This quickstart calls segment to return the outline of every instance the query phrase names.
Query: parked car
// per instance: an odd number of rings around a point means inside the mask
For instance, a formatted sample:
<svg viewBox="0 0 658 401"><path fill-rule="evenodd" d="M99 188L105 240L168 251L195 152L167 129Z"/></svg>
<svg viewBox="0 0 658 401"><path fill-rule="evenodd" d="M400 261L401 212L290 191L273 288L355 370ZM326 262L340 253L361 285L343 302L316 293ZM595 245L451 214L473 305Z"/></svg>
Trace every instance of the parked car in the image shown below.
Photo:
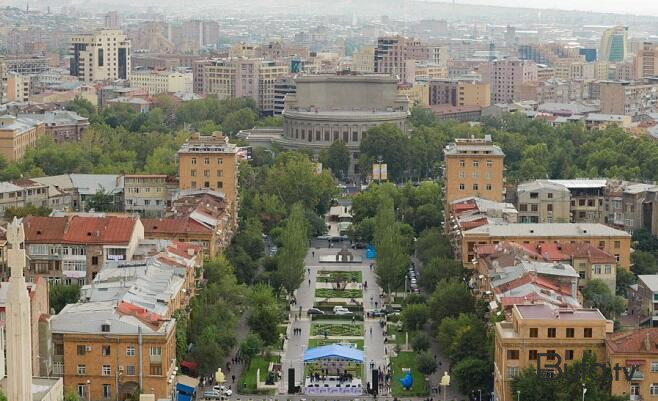
<svg viewBox="0 0 658 401"><path fill-rule="evenodd" d="M312 315L325 315L325 312L317 308L309 308L307 312L307 315L311 316Z"/></svg>
<svg viewBox="0 0 658 401"><path fill-rule="evenodd" d="M270 247L270 256L272 256L276 255L278 251L278 247L275 245L274 245Z"/></svg>
<svg viewBox="0 0 658 401"><path fill-rule="evenodd" d="M375 309L373 310L368 312L368 315L371 317L381 317L386 316L386 312L383 310L379 309Z"/></svg>
<svg viewBox="0 0 658 401"><path fill-rule="evenodd" d="M211 389L213 390L208 390L203 393L203 398L209 400L219 400L222 398L222 394L219 390Z"/></svg>
<svg viewBox="0 0 658 401"><path fill-rule="evenodd" d="M348 309L342 306L335 306L333 309L334 314L340 316L354 315L353 314L353 312L352 312Z"/></svg>

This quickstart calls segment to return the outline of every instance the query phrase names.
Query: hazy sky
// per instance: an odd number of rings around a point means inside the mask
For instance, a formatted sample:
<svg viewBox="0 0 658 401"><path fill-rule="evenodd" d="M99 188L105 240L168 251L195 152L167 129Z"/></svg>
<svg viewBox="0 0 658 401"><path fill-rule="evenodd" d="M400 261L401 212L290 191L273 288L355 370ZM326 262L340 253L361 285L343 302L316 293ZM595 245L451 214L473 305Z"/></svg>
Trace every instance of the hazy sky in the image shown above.
<svg viewBox="0 0 658 401"><path fill-rule="evenodd" d="M454 0L458 3L463 4L480 4L506 6L512 6L538 8L574 9L586 11L624 13L646 15L653 15L658 16L658 0Z"/></svg>

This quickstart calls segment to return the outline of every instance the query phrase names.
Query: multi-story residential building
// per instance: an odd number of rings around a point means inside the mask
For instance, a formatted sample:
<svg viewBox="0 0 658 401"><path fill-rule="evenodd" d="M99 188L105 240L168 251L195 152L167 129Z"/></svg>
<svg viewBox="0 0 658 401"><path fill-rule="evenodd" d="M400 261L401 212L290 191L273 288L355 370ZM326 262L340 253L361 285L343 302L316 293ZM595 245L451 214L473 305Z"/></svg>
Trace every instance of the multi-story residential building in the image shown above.
<svg viewBox="0 0 658 401"><path fill-rule="evenodd" d="M651 327L658 327L658 275L654 274L652 275L638 275L638 279L636 285L630 286L628 296L628 308L631 316L635 316L636 322L640 325L648 324Z"/></svg>
<svg viewBox="0 0 658 401"><path fill-rule="evenodd" d="M201 246L205 254L212 258L228 246L237 226L237 214L229 208L230 204L222 193L218 193L214 191L184 191L179 198L175 200L170 211L165 218L151 219L143 219L145 234L146 239L175 239L182 242L187 242Z"/></svg>
<svg viewBox="0 0 658 401"><path fill-rule="evenodd" d="M444 182L445 200L449 203L455 200L471 196L501 202L503 198L503 164L504 154L499 146L493 144L492 137L488 135L483 138L459 138L444 148Z"/></svg>
<svg viewBox="0 0 658 401"><path fill-rule="evenodd" d="M605 223L605 210L604 203L607 180L603 179L575 179L573 180L546 180L549 182L557 185L561 185L568 189L570 194L570 211L571 217L569 222L577 223L581 222L594 223Z"/></svg>
<svg viewBox="0 0 658 401"><path fill-rule="evenodd" d="M658 342L658 328L645 328L628 331L622 331L608 334L605 341L606 345L606 363L610 366L627 367L629 374L633 370L629 380L622 372L617 379L616 374L611 383L610 391L612 395L635 401L649 400L658 396L658 350L656 346Z"/></svg>
<svg viewBox="0 0 658 401"><path fill-rule="evenodd" d="M181 190L187 190L208 189L222 193L230 209L237 213L239 195L238 190L238 169L239 165L238 154L238 148L233 144L229 143L228 137L224 137L221 133L217 132L210 136L201 136L196 134L181 146L177 154L179 169L179 185Z"/></svg>
<svg viewBox="0 0 658 401"><path fill-rule="evenodd" d="M28 179L24 179L11 182L0 182L0 213L4 213L9 208L17 208L29 205L38 206L50 206L50 187Z"/></svg>
<svg viewBox="0 0 658 401"><path fill-rule="evenodd" d="M518 218L518 223L562 223L571 221L570 211L571 197L569 190L563 185L544 180L536 180L527 183L523 183L518 185L516 193L516 206L519 213Z"/></svg>
<svg viewBox="0 0 658 401"><path fill-rule="evenodd" d="M83 117L72 111L62 110L54 110L52 111L47 111L42 114L18 114L18 118L25 118L45 123L45 127L46 133L52 137L56 143L79 141L89 124L88 118Z"/></svg>
<svg viewBox="0 0 658 401"><path fill-rule="evenodd" d="M611 70L612 70L612 74L611 78L617 81L631 81L637 78L641 78L635 76L635 68L633 62L617 62L610 66Z"/></svg>
<svg viewBox="0 0 658 401"><path fill-rule="evenodd" d="M430 52L430 46L425 46L417 39L400 36L392 36L388 37L382 37L378 38L377 45L374 55L374 72L391 75L400 80L407 76L406 71L406 60L421 60L430 61L430 53L435 57L435 51Z"/></svg>
<svg viewBox="0 0 658 401"><path fill-rule="evenodd" d="M18 74L19 73L9 72L7 76L5 88L6 92L6 96L4 100L8 102L19 102L28 103L30 100L30 92L31 94L30 85L31 81L29 76Z"/></svg>
<svg viewBox="0 0 658 401"><path fill-rule="evenodd" d="M571 58L559 59L551 65L554 70L554 77L560 79L568 81L573 80L594 79L595 75L595 67L594 63L588 63L580 57L576 58Z"/></svg>
<svg viewBox="0 0 658 401"><path fill-rule="evenodd" d="M92 82L121 79L127 79L131 69L131 41L121 30L100 30L93 33L71 36L71 46L70 75L77 76L82 82Z"/></svg>
<svg viewBox="0 0 658 401"><path fill-rule="evenodd" d="M414 106L429 107L429 97L430 87L427 82L418 81L412 84L408 83L398 83L398 94L408 97L410 108Z"/></svg>
<svg viewBox="0 0 658 401"><path fill-rule="evenodd" d="M125 399L141 389L148 389L158 399L170 397L174 385L170 379L176 368L176 320L166 318L136 305L124 302L105 301L69 304L56 316L52 318L52 332L54 351L53 362L55 375L63 377L64 385L67 390L75 392L80 398L87 400Z"/></svg>
<svg viewBox="0 0 658 401"><path fill-rule="evenodd" d="M218 59L201 65L203 69L203 93L215 95L221 99L237 97L251 97L258 104L260 112L272 114L274 110L274 84L278 77L286 76L289 72L289 68L287 64L255 58L235 57L237 58Z"/></svg>
<svg viewBox="0 0 658 401"><path fill-rule="evenodd" d="M643 42L640 49L636 53L634 60L634 72L636 80L650 77L658 76L658 44L649 42Z"/></svg>
<svg viewBox="0 0 658 401"><path fill-rule="evenodd" d="M214 61L205 59L203 60L197 60L193 61L192 65L193 83L193 92L199 94L203 93L205 86L204 80L205 78L204 70L205 66L211 65Z"/></svg>
<svg viewBox="0 0 658 401"><path fill-rule="evenodd" d="M656 111L656 104L658 104L658 83L653 80L631 82L625 81L624 82L608 81L600 82L599 86L600 90L600 103L601 113L620 115L628 115L632 116Z"/></svg>
<svg viewBox="0 0 658 401"><path fill-rule="evenodd" d="M285 98L287 94L296 94L296 85L294 79L291 77L286 76L278 77L274 84L274 101L273 115L280 115L283 113L285 106Z"/></svg>
<svg viewBox="0 0 658 401"><path fill-rule="evenodd" d="M620 62L627 59L629 52L628 27L622 26L616 26L605 30L602 34L598 56L599 60L616 62Z"/></svg>
<svg viewBox="0 0 658 401"><path fill-rule="evenodd" d="M513 59L502 59L493 61L491 67L491 85L492 99L493 103L511 103L516 100L520 100L521 86L533 82L537 81L537 65L534 61Z"/></svg>
<svg viewBox="0 0 658 401"><path fill-rule="evenodd" d="M375 72L375 51L376 47L371 45L363 45L360 49L352 54L352 66L351 70L360 73L371 73Z"/></svg>
<svg viewBox="0 0 658 401"><path fill-rule="evenodd" d="M0 63L4 65L7 72L14 72L23 75L34 75L43 73L49 70L49 66L48 59L43 56L26 56L20 55L18 56L5 56L0 59Z"/></svg>
<svg viewBox="0 0 658 401"><path fill-rule="evenodd" d="M429 101L430 105L442 105L446 104L454 106L475 106L483 108L489 106L491 101L491 91L490 84L477 81L467 80L450 80L432 79L429 83Z"/></svg>
<svg viewBox="0 0 658 401"><path fill-rule="evenodd" d="M50 338L40 338L40 327L50 313L49 300L49 287L46 279L37 276L33 282L27 284L30 302L30 325L31 331L32 367L33 376L38 376L47 377L52 373L51 358L51 354L48 345ZM9 287L9 282L0 282L0 339L3 343L0 346L0 350L4 350L4 340L6 336L5 326L6 320L6 304ZM6 371L4 354L0 358L0 374L4 376Z"/></svg>
<svg viewBox="0 0 658 401"><path fill-rule="evenodd" d="M159 217L163 216L166 210L171 203L167 183L167 175L134 174L132 175L124 175L123 179L124 187L124 210L127 212L138 213L143 217Z"/></svg>
<svg viewBox="0 0 658 401"><path fill-rule="evenodd" d="M511 392L512 380L526 368L537 366L539 353L555 353L559 355L563 364L562 369L565 369L564 364L573 365L573 361L582 359L585 353L592 352L600 363L605 360L605 346L606 334L613 332L613 322L608 320L596 309L561 309L544 304L532 304L528 305L515 305L512 309L511 320L497 323L495 328L494 391L494 399L502 401L515 401L516 395ZM544 357L539 362L543 370L547 364L554 364L556 360Z"/></svg>
<svg viewBox="0 0 658 401"><path fill-rule="evenodd" d="M123 183L122 176L109 174L65 174L61 175L31 178L31 180L49 187L50 207L58 210L89 211L88 202L96 196L99 192L108 196L107 198L108 204L103 205L106 210L119 211L123 210Z"/></svg>
<svg viewBox="0 0 658 401"><path fill-rule="evenodd" d="M420 60L422 61L410 59L406 61L405 71L405 75L403 78L403 82L408 83L413 83L417 81L428 81L432 79L446 79L448 76L448 69L446 65L441 65L437 63Z"/></svg>
<svg viewBox="0 0 658 401"><path fill-rule="evenodd" d="M602 224L582 223L517 223L515 224L486 224L460 232L460 236L455 243L457 257L461 258L465 266L471 266L475 256L475 245L496 244L505 241L515 242L520 244L562 242L560 243L591 244L614 256L619 266L627 270L631 267L630 250L631 235L626 232Z"/></svg>
<svg viewBox="0 0 658 401"><path fill-rule="evenodd" d="M163 93L192 92L193 86L193 74L191 73L172 71L132 71L129 75L130 86L143 89L151 96Z"/></svg>
<svg viewBox="0 0 658 401"><path fill-rule="evenodd" d="M26 249L29 260L29 267L26 277L30 278L40 275L48 277L51 281L68 283L77 282L90 282L108 261L131 261L139 241L144 238L144 227L139 218L110 216L80 216L74 215L62 217L27 216L24 220Z"/></svg>
<svg viewBox="0 0 658 401"><path fill-rule="evenodd" d="M45 123L26 118L16 117L12 115L4 115L0 117L0 155L7 161L16 161L23 158L28 148L34 146L39 138L46 133Z"/></svg>

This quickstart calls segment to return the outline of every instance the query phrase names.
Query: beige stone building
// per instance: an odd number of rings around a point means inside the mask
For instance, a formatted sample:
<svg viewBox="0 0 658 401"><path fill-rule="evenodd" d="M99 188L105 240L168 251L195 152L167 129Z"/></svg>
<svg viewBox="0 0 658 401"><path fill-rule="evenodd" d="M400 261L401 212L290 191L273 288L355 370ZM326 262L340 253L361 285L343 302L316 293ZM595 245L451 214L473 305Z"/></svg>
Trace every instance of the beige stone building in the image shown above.
<svg viewBox="0 0 658 401"><path fill-rule="evenodd" d="M123 176L124 188L124 210L127 212L138 213L143 217L162 217L170 203L170 196L166 180L168 176L165 175L132 174Z"/></svg>
<svg viewBox="0 0 658 401"><path fill-rule="evenodd" d="M6 85L6 101L11 102L21 102L26 103L30 101L30 77L28 76L12 72L7 74Z"/></svg>
<svg viewBox="0 0 658 401"><path fill-rule="evenodd" d="M531 182L523 183L518 185L516 195L517 199L516 206L519 213L518 220L521 223L558 223L570 222L570 193L568 189L562 185L543 180L536 180Z"/></svg>
<svg viewBox="0 0 658 401"><path fill-rule="evenodd" d="M488 107L491 103L491 84L478 81L468 80L452 80L432 79L429 84L430 88L429 100L431 105L439 105L448 104L454 106L475 106L483 108Z"/></svg>
<svg viewBox="0 0 658 401"><path fill-rule="evenodd" d="M491 81L492 103L511 103L517 100L520 100L521 86L533 82L537 81L537 65L534 61L514 59L503 59L492 62L491 71Z"/></svg>
<svg viewBox="0 0 658 401"><path fill-rule="evenodd" d="M193 77L192 73L179 72L173 71L135 71L130 73L129 78L130 86L145 89L147 93L151 96L163 93L192 92L193 81Z"/></svg>
<svg viewBox="0 0 658 401"><path fill-rule="evenodd" d="M619 115L635 115L654 111L654 105L658 99L658 83L644 81L628 82L607 81L599 83L600 91L600 101L601 113Z"/></svg>
<svg viewBox="0 0 658 401"><path fill-rule="evenodd" d="M606 363L613 367L618 366L627 368L632 375L630 380L620 371L618 377L613 377L611 384L611 394L635 401L650 400L658 397L658 349L656 345L658 341L658 328L645 328L628 331L624 331L608 334L605 341L606 345Z"/></svg>
<svg viewBox="0 0 658 401"><path fill-rule="evenodd" d="M127 79L131 69L131 41L121 30L100 30L93 33L71 36L71 49L70 74L77 77L84 82L92 82L121 79Z"/></svg>
<svg viewBox="0 0 658 401"><path fill-rule="evenodd" d="M23 158L28 148L34 146L40 137L45 134L46 130L45 123L26 118L20 118L10 115L0 116L0 155L7 161L15 161Z"/></svg>
<svg viewBox="0 0 658 401"><path fill-rule="evenodd" d="M491 136L485 136L485 138L471 138L467 139L459 138L444 148L444 182L445 200L449 203L455 200L472 196L499 202L503 200L503 164L504 154L498 145L494 145Z"/></svg>
<svg viewBox="0 0 658 401"><path fill-rule="evenodd" d="M373 73L375 68L375 46L369 45L363 45L360 49L352 54L352 71L355 71L359 73Z"/></svg>
<svg viewBox="0 0 658 401"><path fill-rule="evenodd" d="M539 353L557 354L560 356L563 370L565 364L572 365L574 361L582 359L585 353L590 352L595 354L598 362L605 361L605 336L613 331L613 322L608 320L596 309L561 309L544 304L531 304L527 305L515 305L512 309L511 320L496 323L495 328L494 391L495 399L501 401L516 401L516 394L512 394L511 388L513 379L527 367L536 367ZM542 369L548 364L554 364L558 358L545 357L540 360Z"/></svg>
<svg viewBox="0 0 658 401"><path fill-rule="evenodd" d="M658 76L658 44L649 42L644 42L636 53L634 60L634 69L635 77L639 79L656 76Z"/></svg>

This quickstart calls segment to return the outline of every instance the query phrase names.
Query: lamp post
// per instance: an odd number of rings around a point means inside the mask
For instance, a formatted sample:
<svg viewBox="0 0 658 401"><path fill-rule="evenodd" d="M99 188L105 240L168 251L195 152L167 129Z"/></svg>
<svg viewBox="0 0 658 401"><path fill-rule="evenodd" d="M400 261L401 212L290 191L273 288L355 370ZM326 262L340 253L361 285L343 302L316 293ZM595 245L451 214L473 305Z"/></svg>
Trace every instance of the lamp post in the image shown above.
<svg viewBox="0 0 658 401"><path fill-rule="evenodd" d="M584 382L582 385L582 401L586 400L585 399L585 395L587 391L587 387L586 389Z"/></svg>
<svg viewBox="0 0 658 401"><path fill-rule="evenodd" d="M521 391L519 390L517 390L517 401L520 401L520 395Z"/></svg>
<svg viewBox="0 0 658 401"><path fill-rule="evenodd" d="M90 396L90 385L91 381L88 379L87 378L86 383L87 397L87 401L89 401L91 399Z"/></svg>
<svg viewBox="0 0 658 401"><path fill-rule="evenodd" d="M479 397L479 401L482 401L482 396L481 389L478 389Z"/></svg>

